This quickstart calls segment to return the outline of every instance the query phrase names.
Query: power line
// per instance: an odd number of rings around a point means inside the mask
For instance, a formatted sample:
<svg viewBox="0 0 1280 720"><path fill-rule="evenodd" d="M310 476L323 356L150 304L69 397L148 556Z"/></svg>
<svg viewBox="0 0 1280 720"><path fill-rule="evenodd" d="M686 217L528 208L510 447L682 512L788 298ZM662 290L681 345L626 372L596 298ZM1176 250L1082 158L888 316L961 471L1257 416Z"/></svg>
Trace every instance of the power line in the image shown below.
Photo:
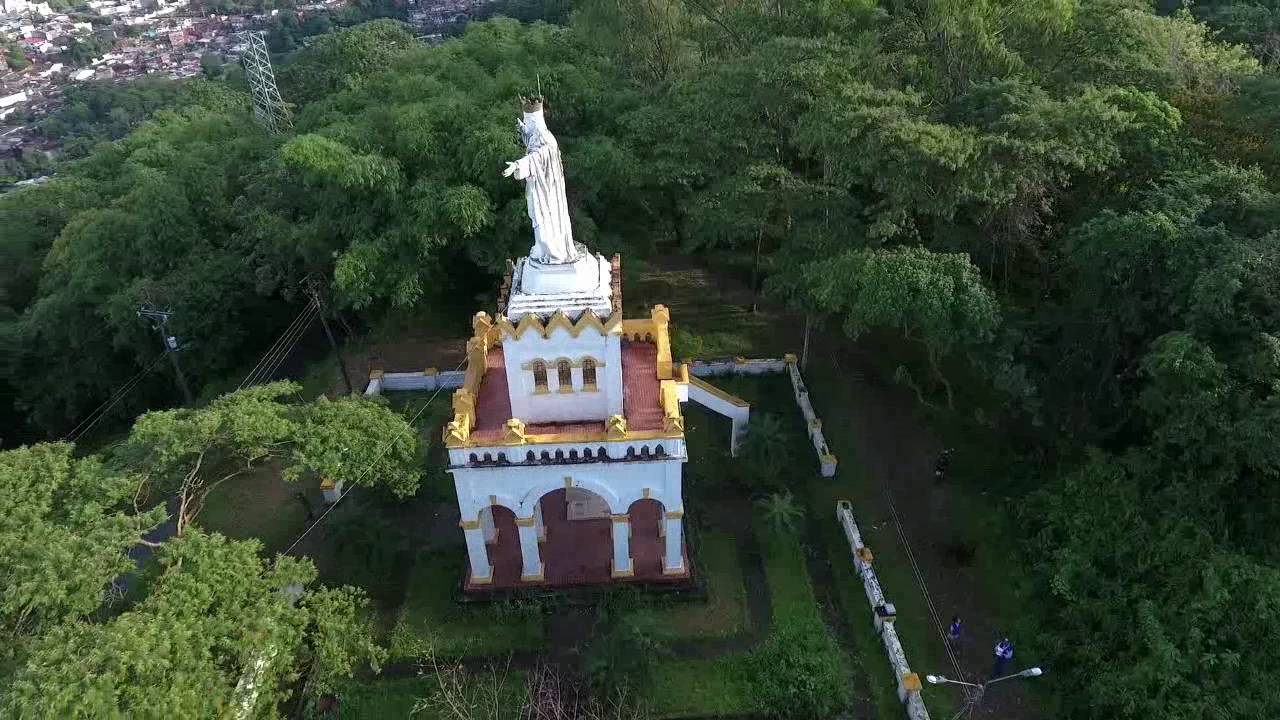
<svg viewBox="0 0 1280 720"><path fill-rule="evenodd" d="M312 524L308 526L290 546L282 552L287 555L347 496L372 469L374 465L390 448L404 432L403 428L383 445L378 454L355 480ZM413 425L421 415L444 389L441 384L422 407L417 410L405 426L413 429ZM455 368L455 372L463 367L468 361L464 360Z"/></svg>
<svg viewBox="0 0 1280 720"><path fill-rule="evenodd" d="M161 353L116 390L111 396L96 408L62 438L65 442L75 442L85 435L148 373L165 357L165 353Z"/></svg>
<svg viewBox="0 0 1280 720"><path fill-rule="evenodd" d="M309 309L303 321L289 339L286 345L282 345L264 367L258 377L251 384L270 381L274 376L276 372L293 350L301 339L311 327L319 313L318 306Z"/></svg>
<svg viewBox="0 0 1280 720"><path fill-rule="evenodd" d="M314 315L307 317L316 307L314 298L304 307L290 324L267 350L259 361L249 372L236 389L239 390L256 383L269 376L269 372L263 372L269 363L273 362L287 344L289 349L283 353L287 355L297 340L314 319Z"/></svg>
<svg viewBox="0 0 1280 720"><path fill-rule="evenodd" d="M920 569L901 523L899 515L888 488L882 488L891 514L894 525L914 575L919 585L926 603L930 617L943 642L948 657L959 679L964 682L965 677L957 658L951 647L937 610L930 595L927 584Z"/></svg>

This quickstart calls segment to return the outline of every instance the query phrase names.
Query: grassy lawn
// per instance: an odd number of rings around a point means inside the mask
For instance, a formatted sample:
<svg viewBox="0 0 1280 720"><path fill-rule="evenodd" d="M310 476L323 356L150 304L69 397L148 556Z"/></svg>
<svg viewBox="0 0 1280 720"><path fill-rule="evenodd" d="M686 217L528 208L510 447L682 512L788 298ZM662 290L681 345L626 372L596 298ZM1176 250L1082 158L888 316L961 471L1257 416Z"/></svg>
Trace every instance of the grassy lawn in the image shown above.
<svg viewBox="0 0 1280 720"><path fill-rule="evenodd" d="M641 596L639 607L629 611L629 615L655 630L657 638L665 641L674 640L730 637L747 631L746 593L736 538L726 532L706 530L701 533L700 568L707 584L707 596L705 600L670 600L660 597L649 598Z"/></svg>
<svg viewBox="0 0 1280 720"><path fill-rule="evenodd" d="M655 718L667 718L729 716L748 714L759 710L751 694L751 681L744 664L745 655L730 655L712 659L672 660L656 663L651 673L648 701Z"/></svg>
<svg viewBox="0 0 1280 720"><path fill-rule="evenodd" d="M268 556L281 551L294 541L305 528L307 522L305 510L295 494L302 491L315 513L322 512L324 507L322 495L317 487L281 480L276 468L268 465L256 468L242 475L227 481L212 491L196 521L200 526L236 539L258 538L262 542Z"/></svg>
<svg viewBox="0 0 1280 720"><path fill-rule="evenodd" d="M688 660L675 659L654 663L649 700L656 716L663 718L698 717L754 713L762 710L753 692L754 684L750 653ZM822 633L827 632L814 595L807 569L803 546L798 535L768 530L758 516L756 521L772 608L774 625L808 626Z"/></svg>
<svg viewBox="0 0 1280 720"><path fill-rule="evenodd" d="M366 682L350 681L340 687L337 694L341 703L339 717L343 720L379 720L411 717L417 720L451 720L455 717L429 701L440 687L435 676L428 674L420 677L375 679ZM500 680L499 701L501 707L509 710L518 706L524 694L524 676L521 671L511 670ZM469 684L468 689L473 695L472 701L481 705L481 689L491 690L492 678L482 675L484 682ZM474 717L489 718L487 714L480 712ZM414 712L420 702L422 707Z"/></svg>
<svg viewBox="0 0 1280 720"><path fill-rule="evenodd" d="M420 552L410 578L404 602L389 641L392 660L416 659L431 649L440 657L484 656L539 649L544 643L543 620L540 607L535 604L496 603L491 605L461 606L453 600L462 574L465 550L451 547Z"/></svg>

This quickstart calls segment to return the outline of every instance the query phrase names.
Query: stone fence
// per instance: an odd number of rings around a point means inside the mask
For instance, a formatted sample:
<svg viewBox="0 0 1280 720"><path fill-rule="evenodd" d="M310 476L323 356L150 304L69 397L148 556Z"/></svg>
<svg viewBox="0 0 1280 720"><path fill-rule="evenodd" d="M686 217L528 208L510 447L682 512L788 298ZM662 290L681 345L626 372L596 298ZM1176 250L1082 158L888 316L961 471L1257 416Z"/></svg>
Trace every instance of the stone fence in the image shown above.
<svg viewBox="0 0 1280 720"><path fill-rule="evenodd" d="M897 694L904 706L909 720L929 720L929 715L921 695L921 684L919 676L911 670L896 631L896 609L886 599L873 566L874 559L871 551L863 542L853 516L851 504L843 500L837 502L837 516L848 541L853 562L863 581L864 589L872 614L872 621L897 680Z"/></svg>
<svg viewBox="0 0 1280 720"><path fill-rule="evenodd" d="M461 370L451 371L440 371L435 368L428 368L420 372L384 372L377 370L371 371L368 385L364 393L366 397L378 395L385 391L434 391L438 389L453 389L463 386L465 371Z"/></svg>

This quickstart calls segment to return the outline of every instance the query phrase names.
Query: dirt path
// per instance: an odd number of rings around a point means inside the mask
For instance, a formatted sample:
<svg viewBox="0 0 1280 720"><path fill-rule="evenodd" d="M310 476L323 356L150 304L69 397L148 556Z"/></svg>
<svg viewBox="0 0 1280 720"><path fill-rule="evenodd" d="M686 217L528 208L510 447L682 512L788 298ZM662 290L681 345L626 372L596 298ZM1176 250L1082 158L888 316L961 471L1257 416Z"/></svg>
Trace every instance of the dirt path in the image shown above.
<svg viewBox="0 0 1280 720"><path fill-rule="evenodd" d="M883 492L869 494L871 507L859 508L863 516L891 518L887 496L892 498L901 526L926 582L934 604L944 625L954 613L963 618L966 636L959 653L960 666L969 681L987 679L993 666L992 650L1002 631L990 618L982 581L966 563L958 563L953 545L957 528L946 485L935 482L933 469L943 446L916 413L916 401L909 391L886 380L872 362L867 350L839 342L817 343L813 363L830 363L847 382L824 384L825 405L840 405L851 426L841 430L850 434L860 462L865 466L869 477ZM1028 703L1025 689L1015 680L993 687L971 717L1029 720L1039 717ZM882 537L901 543L892 526L881 525ZM943 641L931 626L927 638L938 645L938 655L943 654ZM897 588L895 592L920 592L919 587ZM1024 666L1018 657L1012 667ZM947 672L945 666L932 672Z"/></svg>

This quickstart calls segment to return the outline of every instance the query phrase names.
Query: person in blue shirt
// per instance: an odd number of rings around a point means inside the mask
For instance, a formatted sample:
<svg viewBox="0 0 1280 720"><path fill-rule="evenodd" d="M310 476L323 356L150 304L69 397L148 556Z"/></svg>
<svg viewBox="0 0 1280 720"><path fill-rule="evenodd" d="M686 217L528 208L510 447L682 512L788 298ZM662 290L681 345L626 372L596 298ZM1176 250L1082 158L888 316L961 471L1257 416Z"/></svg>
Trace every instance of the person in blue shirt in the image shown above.
<svg viewBox="0 0 1280 720"><path fill-rule="evenodd" d="M948 642L952 648L958 650L962 635L962 624L958 615L953 617L947 631Z"/></svg>
<svg viewBox="0 0 1280 720"><path fill-rule="evenodd" d="M997 644L994 649L995 663L992 675L992 678L1002 677L1009 663L1014 658L1014 648L1008 637L1003 637Z"/></svg>

